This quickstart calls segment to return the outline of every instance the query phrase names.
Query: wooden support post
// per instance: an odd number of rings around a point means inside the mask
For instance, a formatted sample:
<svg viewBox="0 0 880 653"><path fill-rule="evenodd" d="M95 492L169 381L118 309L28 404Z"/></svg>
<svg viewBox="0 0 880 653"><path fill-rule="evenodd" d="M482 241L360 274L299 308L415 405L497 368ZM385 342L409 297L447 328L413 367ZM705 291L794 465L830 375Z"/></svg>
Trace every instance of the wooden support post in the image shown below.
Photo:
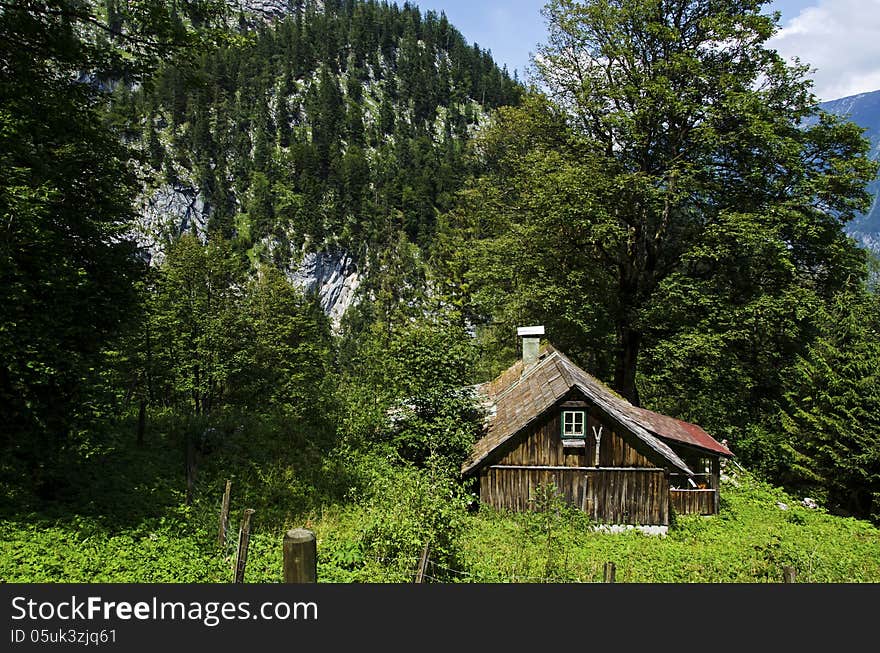
<svg viewBox="0 0 880 653"><path fill-rule="evenodd" d="M784 583L796 583L796 578L797 574L795 568L791 566L783 566L783 577Z"/></svg>
<svg viewBox="0 0 880 653"><path fill-rule="evenodd" d="M284 583L298 584L317 583L317 552L316 537L314 532L304 529L293 529L286 533L283 540L283 569Z"/></svg>
<svg viewBox="0 0 880 653"><path fill-rule="evenodd" d="M424 577L426 572L429 556L429 550L430 544L426 543L421 555L415 579L415 584L422 584L424 581Z"/></svg>
<svg viewBox="0 0 880 653"><path fill-rule="evenodd" d="M250 526L251 516L256 512L252 509L245 510L240 530L233 583L243 583L245 574L250 534Z"/></svg>
<svg viewBox="0 0 880 653"><path fill-rule="evenodd" d="M615 583L616 567L614 562L606 562L604 568L604 583Z"/></svg>
<svg viewBox="0 0 880 653"><path fill-rule="evenodd" d="M714 458L712 462L712 481L711 486L715 491L713 495L713 514L717 515L720 511L720 456Z"/></svg>
<svg viewBox="0 0 880 653"><path fill-rule="evenodd" d="M228 526L229 513L230 507L231 489L232 481L227 479L225 487L220 514L218 540L218 544L221 548L225 545Z"/></svg>

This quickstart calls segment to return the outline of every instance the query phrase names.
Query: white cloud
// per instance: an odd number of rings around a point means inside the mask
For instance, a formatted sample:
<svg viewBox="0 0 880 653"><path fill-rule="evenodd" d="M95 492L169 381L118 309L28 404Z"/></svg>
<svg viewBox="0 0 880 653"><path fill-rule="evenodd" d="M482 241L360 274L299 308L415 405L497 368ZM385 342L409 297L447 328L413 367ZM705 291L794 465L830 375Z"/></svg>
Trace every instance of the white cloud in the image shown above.
<svg viewBox="0 0 880 653"><path fill-rule="evenodd" d="M814 91L819 98L824 101L880 89L880 0L817 0L814 6L803 9L799 15L787 22L768 44L787 59L795 58L817 70L811 75L815 82Z"/></svg>

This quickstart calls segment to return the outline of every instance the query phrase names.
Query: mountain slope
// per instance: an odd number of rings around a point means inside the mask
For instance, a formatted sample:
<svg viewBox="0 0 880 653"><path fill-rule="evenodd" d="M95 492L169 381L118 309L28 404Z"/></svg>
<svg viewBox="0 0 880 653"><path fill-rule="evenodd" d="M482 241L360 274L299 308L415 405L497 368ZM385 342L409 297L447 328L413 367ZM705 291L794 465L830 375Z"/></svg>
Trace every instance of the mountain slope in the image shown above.
<svg viewBox="0 0 880 653"><path fill-rule="evenodd" d="M832 114L848 118L865 129L865 136L870 139L872 146L872 158L876 160L880 159L880 91L872 92L838 99L821 104L821 108ZM867 187L875 199L870 212L851 222L846 228L847 232L866 247L876 253L880 253L880 178Z"/></svg>
<svg viewBox="0 0 880 653"><path fill-rule="evenodd" d="M489 53L469 44L442 14L373 0L362 2L308 0L257 6L259 19L289 6L289 13L274 20L241 21L241 38L227 46L201 55L197 61L169 61L151 87L133 91L119 87L116 108L129 136L141 143L148 181L141 212L141 241L153 257L161 258L165 244L187 230L205 239L226 238L254 264L271 263L286 271L289 279L306 289L318 290L327 313L339 319L380 252L397 249L401 239L424 250L433 238L437 214L447 210L468 171L464 146L491 108L518 102L522 87L494 63Z"/></svg>

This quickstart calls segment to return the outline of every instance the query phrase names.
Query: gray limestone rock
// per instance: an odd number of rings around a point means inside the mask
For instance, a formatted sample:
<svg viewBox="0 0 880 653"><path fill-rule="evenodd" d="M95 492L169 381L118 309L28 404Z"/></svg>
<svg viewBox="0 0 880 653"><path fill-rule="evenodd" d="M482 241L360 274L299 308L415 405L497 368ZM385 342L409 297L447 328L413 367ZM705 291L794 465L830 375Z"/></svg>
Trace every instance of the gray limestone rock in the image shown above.
<svg viewBox="0 0 880 653"><path fill-rule="evenodd" d="M204 199L196 189L189 187L176 187L165 184L143 199L135 235L139 244L147 253L151 261L159 264L164 258L163 243L175 237L188 232L194 232L199 238L204 239L206 233L208 214Z"/></svg>
<svg viewBox="0 0 880 653"><path fill-rule="evenodd" d="M355 259L345 251L307 253L296 268L288 272L288 280L305 292L317 293L323 310L330 318L334 329L338 329L343 315L354 302L362 278Z"/></svg>
<svg viewBox="0 0 880 653"><path fill-rule="evenodd" d="M266 19L270 19L280 17L291 13L293 4L292 0L228 0L228 5L234 10L261 16Z"/></svg>

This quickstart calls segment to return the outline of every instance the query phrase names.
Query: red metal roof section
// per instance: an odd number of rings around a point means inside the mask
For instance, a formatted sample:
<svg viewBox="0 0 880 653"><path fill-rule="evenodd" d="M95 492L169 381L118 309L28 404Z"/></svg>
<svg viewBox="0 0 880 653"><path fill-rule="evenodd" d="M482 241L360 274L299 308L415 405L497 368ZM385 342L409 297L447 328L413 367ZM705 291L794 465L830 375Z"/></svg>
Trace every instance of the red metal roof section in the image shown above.
<svg viewBox="0 0 880 653"><path fill-rule="evenodd" d="M637 413L642 423L652 432L659 437L713 452L728 457L733 457L733 453L707 433L699 426L645 409L633 407L630 409Z"/></svg>

